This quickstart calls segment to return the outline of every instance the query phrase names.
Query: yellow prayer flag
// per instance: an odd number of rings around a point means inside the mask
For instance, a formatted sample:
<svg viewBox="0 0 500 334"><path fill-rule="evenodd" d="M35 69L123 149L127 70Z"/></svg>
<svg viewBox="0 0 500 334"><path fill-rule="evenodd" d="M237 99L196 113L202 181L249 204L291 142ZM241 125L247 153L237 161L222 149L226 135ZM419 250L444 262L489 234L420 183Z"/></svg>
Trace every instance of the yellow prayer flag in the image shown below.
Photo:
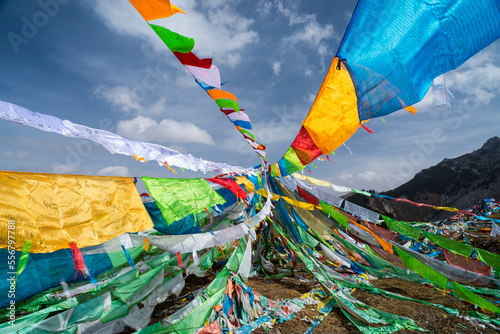
<svg viewBox="0 0 500 334"><path fill-rule="evenodd" d="M81 248L100 244L127 232L137 232L152 228L153 224L143 204L131 178L118 177L42 174L0 171L0 248L9 248L9 245L20 251L27 240L32 240L31 253L53 252L60 249L69 248L68 243L74 241Z"/></svg>
<svg viewBox="0 0 500 334"><path fill-rule="evenodd" d="M298 173L293 173L292 176L297 179L306 181L310 184L315 185L326 187L330 187L330 183L329 182L318 179L311 177L302 175Z"/></svg>
<svg viewBox="0 0 500 334"><path fill-rule="evenodd" d="M317 146L325 155L330 153L344 143L347 139L353 135L360 126L360 121L357 108L357 98L355 88L349 72L344 65L337 57L335 57L317 96L312 106L308 115L302 124Z"/></svg>
<svg viewBox="0 0 500 334"><path fill-rule="evenodd" d="M242 184L244 185L245 189L249 194L255 191L255 187L253 183L247 178L244 176L236 176L235 178L237 181L237 183Z"/></svg>
<svg viewBox="0 0 500 334"><path fill-rule="evenodd" d="M453 212L455 212L460 211L456 208L448 207L434 207L434 209L439 210L443 210Z"/></svg>
<svg viewBox="0 0 500 334"><path fill-rule="evenodd" d="M282 199L291 205L302 208L308 210L314 210L315 206L312 204L304 202L301 202L287 197L281 196Z"/></svg>

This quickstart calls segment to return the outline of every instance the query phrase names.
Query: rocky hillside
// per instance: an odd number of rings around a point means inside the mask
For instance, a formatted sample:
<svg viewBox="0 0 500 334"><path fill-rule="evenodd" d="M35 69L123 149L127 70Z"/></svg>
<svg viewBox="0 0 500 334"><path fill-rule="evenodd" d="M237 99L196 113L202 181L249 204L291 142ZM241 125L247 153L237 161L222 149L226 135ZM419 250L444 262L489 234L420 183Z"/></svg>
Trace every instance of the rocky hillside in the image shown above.
<svg viewBox="0 0 500 334"><path fill-rule="evenodd" d="M476 204L484 198L489 196L500 200L500 137L492 137L480 149L453 159L445 159L437 165L420 171L413 179L398 187L382 194L397 198L406 198L412 201L442 206L449 206L461 209L466 209ZM373 210L400 220L413 221L426 221L445 218L449 213L428 208L419 208L409 204L355 194L349 197L348 200Z"/></svg>

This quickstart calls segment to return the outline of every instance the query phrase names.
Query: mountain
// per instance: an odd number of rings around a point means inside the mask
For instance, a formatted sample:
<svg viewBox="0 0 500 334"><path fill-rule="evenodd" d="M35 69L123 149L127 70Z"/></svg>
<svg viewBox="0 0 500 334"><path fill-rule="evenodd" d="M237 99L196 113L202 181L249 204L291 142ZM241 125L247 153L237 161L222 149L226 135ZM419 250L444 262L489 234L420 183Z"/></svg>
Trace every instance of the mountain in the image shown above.
<svg viewBox="0 0 500 334"><path fill-rule="evenodd" d="M492 137L478 150L453 159L446 159L434 166L421 171L412 179L406 183L394 189L380 194L398 198L405 198L415 202L430 204L437 206L444 206L455 207L459 209L466 209L480 202L483 198L490 197L500 199L500 137ZM446 218L453 214L429 208L419 207L406 203L355 194L346 199L349 201L399 220L410 221L429 221Z"/></svg>

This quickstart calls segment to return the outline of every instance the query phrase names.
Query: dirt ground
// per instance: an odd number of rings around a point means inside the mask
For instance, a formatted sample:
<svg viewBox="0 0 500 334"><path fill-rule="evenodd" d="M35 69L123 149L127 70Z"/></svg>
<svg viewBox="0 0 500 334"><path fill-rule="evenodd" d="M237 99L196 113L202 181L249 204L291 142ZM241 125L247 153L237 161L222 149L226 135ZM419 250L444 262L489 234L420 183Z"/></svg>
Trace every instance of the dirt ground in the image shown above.
<svg viewBox="0 0 500 334"><path fill-rule="evenodd" d="M352 296L365 304L383 311L413 319L417 325L431 333L500 333L490 327L474 324L462 318L451 315L439 308L421 303L390 298L357 288L351 292ZM269 278L259 275L249 278L247 283L254 291L278 302L282 299L289 299L298 298L316 288L321 286L308 273L300 262L293 275L278 279ZM468 311L480 311L471 304L460 301L452 295L446 294L429 286L395 278L372 280L373 287L423 301L435 303L458 310L464 314ZM193 297L193 292L210 284L216 276L217 272L208 271L208 275L200 278L193 275L187 276L185 287L178 298L174 296L155 307L149 325L155 323L176 311L191 301ZM311 326L311 321L317 321L321 315L317 310L316 305L306 305L304 309L296 313L294 318L289 321L273 325L269 332L260 327L252 333L291 334L304 334ZM361 333L345 316L339 307L334 307L331 311L311 333L319 334L352 333ZM397 333L421 333L417 331L402 330ZM126 328L122 333L134 333L133 328ZM491 295L485 298L492 300Z"/></svg>
<svg viewBox="0 0 500 334"><path fill-rule="evenodd" d="M437 307L421 303L391 298L358 288L350 293L353 297L370 306L382 311L413 319L417 325L431 333L500 333L492 328L476 323L472 323L458 316L451 315ZM260 294L278 302L283 299L289 299L298 298L316 288L320 287L319 283L305 270L305 266L300 261L292 276L288 276L284 278L270 278L259 275L249 278L247 285ZM464 314L469 311L482 311L469 303L463 302L452 296L427 285L415 283L396 278L376 279L371 282L374 287L423 301L437 304L457 310ZM215 279L220 267L214 267L208 271L206 277L198 277L191 275L186 278L185 286L179 297L173 296L155 307L149 325L157 322L181 308L193 299L193 292L208 285ZM313 321L320 320L322 316L315 305L306 305L304 309L296 313L293 319L280 324L275 323L269 332L260 327L252 333L291 334L304 334L311 326ZM319 334L352 333L362 333L346 317L339 307L334 307L330 312L311 333ZM474 246L497 253L500 249L500 243L498 238L491 238L488 234L477 231L467 237ZM421 333L413 330L402 330L397 333ZM126 328L122 333L134 333L133 328ZM490 300L496 300L491 296L485 296ZM290 268L290 263L281 268Z"/></svg>
<svg viewBox="0 0 500 334"><path fill-rule="evenodd" d="M351 295L370 306L386 312L411 318L421 327L432 333L498 333L489 327L482 328L456 316L451 315L444 311L435 307L416 302L406 301L374 294L357 288ZM445 295L434 288L400 279L393 278L376 280L372 282L375 287L416 299L443 305L464 312L475 309L473 305L459 300L451 295ZM319 285L313 282L303 282L298 278L291 277L273 280L258 276L249 279L249 287L271 299L290 299L299 297L304 293L308 292ZM321 315L316 309L316 305L308 305L291 320L280 324L275 324L270 333L304 334L312 324L307 319L315 320ZM312 332L317 334L330 333L360 333L356 327L350 323L338 307L334 307L328 315ZM422 333L417 331L403 330L398 333ZM308 278L306 274L299 273L303 278ZM264 333L264 330L258 330L254 333Z"/></svg>
<svg viewBox="0 0 500 334"><path fill-rule="evenodd" d="M380 310L413 319L417 325L431 333L499 333L489 327L482 327L456 316L451 315L439 308L421 303L390 298L360 289L356 289L350 294L363 303ZM320 287L319 283L306 271L304 266L300 262L293 275L283 278L269 278L259 275L249 278L247 284L256 292L276 301L298 298L314 289ZM463 313L470 311L482 311L476 308L472 304L460 301L453 296L426 285L395 278L373 280L372 283L374 287L426 302L431 302L455 309ZM201 278L191 275L186 280L186 285L179 298L173 298L155 307L150 325L173 313L192 299L192 292L209 284L217 274L210 271L206 277ZM318 320L321 315L315 305L307 305L303 310L295 314L295 318L280 324L274 324L270 332L260 328L253 332L258 333L303 334L311 327L311 321ZM316 334L353 333L362 333L345 316L339 307L334 307L331 311L312 332ZM397 333L422 333L417 331L407 330L402 330ZM487 296L490 300L494 298Z"/></svg>
<svg viewBox="0 0 500 334"><path fill-rule="evenodd" d="M466 235L470 243L473 247L488 251L496 254L500 253L500 237L491 237L489 231L485 232L487 233L476 231L472 231Z"/></svg>

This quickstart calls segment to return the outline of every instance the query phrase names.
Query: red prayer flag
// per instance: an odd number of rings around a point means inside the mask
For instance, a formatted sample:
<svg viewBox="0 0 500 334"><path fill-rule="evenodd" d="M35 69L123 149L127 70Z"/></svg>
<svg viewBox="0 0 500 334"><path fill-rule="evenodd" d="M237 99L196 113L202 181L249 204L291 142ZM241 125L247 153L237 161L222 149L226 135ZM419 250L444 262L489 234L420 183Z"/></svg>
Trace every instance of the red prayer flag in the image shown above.
<svg viewBox="0 0 500 334"><path fill-rule="evenodd" d="M183 65L193 66L207 69L211 68L212 63L212 59L211 58L199 59L194 53L190 52L189 53L173 52L173 53Z"/></svg>
<svg viewBox="0 0 500 334"><path fill-rule="evenodd" d="M207 178L206 180L220 185L228 189L238 197L236 198L245 199L249 196L248 195L241 187L237 182L231 179L225 178Z"/></svg>
<svg viewBox="0 0 500 334"><path fill-rule="evenodd" d="M182 263L183 265L182 260L181 253L179 252L178 251L177 256L178 266L182 268Z"/></svg>
<svg viewBox="0 0 500 334"><path fill-rule="evenodd" d="M311 194L309 192L298 186L297 187L298 193L300 197L301 197L309 203L316 205L314 206L319 206L319 199Z"/></svg>

